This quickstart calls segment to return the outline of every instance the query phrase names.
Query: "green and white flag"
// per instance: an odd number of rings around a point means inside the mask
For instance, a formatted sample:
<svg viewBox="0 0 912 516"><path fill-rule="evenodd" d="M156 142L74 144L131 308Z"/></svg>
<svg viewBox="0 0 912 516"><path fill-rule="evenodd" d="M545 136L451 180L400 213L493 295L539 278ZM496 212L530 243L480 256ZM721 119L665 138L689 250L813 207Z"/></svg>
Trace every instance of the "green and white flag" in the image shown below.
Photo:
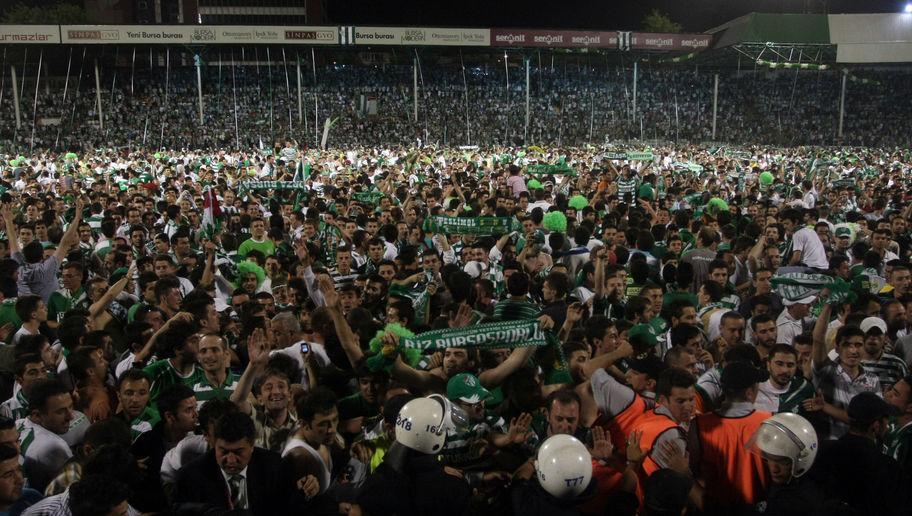
<svg viewBox="0 0 912 516"><path fill-rule="evenodd" d="M428 232L451 234L460 234L483 235L504 234L521 230L522 226L515 217L461 217L439 216L429 216L425 221L423 229Z"/></svg>
<svg viewBox="0 0 912 516"><path fill-rule="evenodd" d="M643 152L608 152L603 155L605 159L616 160L631 160L650 161L654 159L654 154L650 151Z"/></svg>

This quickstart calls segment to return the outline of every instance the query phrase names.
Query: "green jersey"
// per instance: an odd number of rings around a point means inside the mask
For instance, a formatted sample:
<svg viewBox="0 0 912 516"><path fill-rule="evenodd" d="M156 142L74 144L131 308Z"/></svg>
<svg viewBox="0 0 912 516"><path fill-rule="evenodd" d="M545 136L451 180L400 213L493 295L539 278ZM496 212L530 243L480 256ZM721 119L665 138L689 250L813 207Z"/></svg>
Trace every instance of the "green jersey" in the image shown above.
<svg viewBox="0 0 912 516"><path fill-rule="evenodd" d="M48 313L48 320L60 322L67 311L74 308L87 306L87 300L84 288L80 287L77 291L71 293L66 289L60 289L52 293L48 301L47 307Z"/></svg>
<svg viewBox="0 0 912 516"><path fill-rule="evenodd" d="M271 240L267 239L258 242L252 238L246 240L238 247L237 254L241 257L245 257L250 251L255 250L262 252L266 257L271 256L275 253L275 245Z"/></svg>
<svg viewBox="0 0 912 516"><path fill-rule="evenodd" d="M157 410L151 406L146 406L146 407L141 414L129 422L132 440L134 441L142 434L151 430L161 419Z"/></svg>
<svg viewBox="0 0 912 516"><path fill-rule="evenodd" d="M150 389L150 402L154 402L157 398L163 389L179 383L183 383L191 388L205 376L202 370L197 364L194 364L192 372L187 376L183 376L174 368L169 359L164 359L151 363L143 369L150 377L152 381Z"/></svg>
<svg viewBox="0 0 912 516"><path fill-rule="evenodd" d="M200 410L205 402L215 399L230 399L230 397L236 389L240 377L235 373L229 371L224 382L218 386L213 385L206 376L205 374L200 375L200 379L191 385L197 400L197 408Z"/></svg>
<svg viewBox="0 0 912 516"><path fill-rule="evenodd" d="M912 422L907 423L901 427L895 420L891 420L890 428L884 439L883 451L887 455L898 461L903 468L908 472L912 466Z"/></svg>
<svg viewBox="0 0 912 516"><path fill-rule="evenodd" d="M15 333L22 325L21 320L15 310L15 305L17 298L12 298L1 301L0 304L0 326L9 324L13 327L7 338L5 342L10 343Z"/></svg>

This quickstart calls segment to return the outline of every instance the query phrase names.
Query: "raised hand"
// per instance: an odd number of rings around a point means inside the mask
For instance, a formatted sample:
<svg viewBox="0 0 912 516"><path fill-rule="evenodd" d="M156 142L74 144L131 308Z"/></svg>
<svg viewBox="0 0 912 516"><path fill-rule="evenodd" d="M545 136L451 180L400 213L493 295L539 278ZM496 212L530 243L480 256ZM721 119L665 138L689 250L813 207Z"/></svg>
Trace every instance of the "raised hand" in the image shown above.
<svg viewBox="0 0 912 516"><path fill-rule="evenodd" d="M601 426L594 426L592 429L592 434L593 444L591 452L592 457L598 459L606 459L610 458L614 451L613 445L610 439L610 433Z"/></svg>
<svg viewBox="0 0 912 516"><path fill-rule="evenodd" d="M633 431L628 437L626 441L627 446L626 450L627 460L633 463L639 463L643 461L646 455L646 451L642 450L640 443L642 435L642 431Z"/></svg>
<svg viewBox="0 0 912 516"><path fill-rule="evenodd" d="M508 432L508 441L513 444L521 444L527 440L532 419L531 413L523 413L511 420Z"/></svg>

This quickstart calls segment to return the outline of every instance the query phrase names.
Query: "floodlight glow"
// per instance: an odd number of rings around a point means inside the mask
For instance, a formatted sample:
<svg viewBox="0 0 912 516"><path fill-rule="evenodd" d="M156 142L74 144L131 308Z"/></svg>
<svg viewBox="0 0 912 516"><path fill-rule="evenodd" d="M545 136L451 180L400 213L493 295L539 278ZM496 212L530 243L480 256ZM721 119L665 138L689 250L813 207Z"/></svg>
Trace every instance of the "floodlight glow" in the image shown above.
<svg viewBox="0 0 912 516"><path fill-rule="evenodd" d="M907 13L912 13L912 3L907 3L904 8L904 12Z"/></svg>

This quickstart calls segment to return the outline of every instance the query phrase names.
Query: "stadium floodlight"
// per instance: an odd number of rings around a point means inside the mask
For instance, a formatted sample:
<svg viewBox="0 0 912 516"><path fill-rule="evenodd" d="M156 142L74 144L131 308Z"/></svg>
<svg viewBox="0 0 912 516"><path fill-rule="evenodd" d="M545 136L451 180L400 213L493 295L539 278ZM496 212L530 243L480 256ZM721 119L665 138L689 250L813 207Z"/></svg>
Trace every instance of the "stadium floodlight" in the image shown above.
<svg viewBox="0 0 912 516"><path fill-rule="evenodd" d="M907 13L912 13L912 3L907 3L906 5L905 3L904 12Z"/></svg>

